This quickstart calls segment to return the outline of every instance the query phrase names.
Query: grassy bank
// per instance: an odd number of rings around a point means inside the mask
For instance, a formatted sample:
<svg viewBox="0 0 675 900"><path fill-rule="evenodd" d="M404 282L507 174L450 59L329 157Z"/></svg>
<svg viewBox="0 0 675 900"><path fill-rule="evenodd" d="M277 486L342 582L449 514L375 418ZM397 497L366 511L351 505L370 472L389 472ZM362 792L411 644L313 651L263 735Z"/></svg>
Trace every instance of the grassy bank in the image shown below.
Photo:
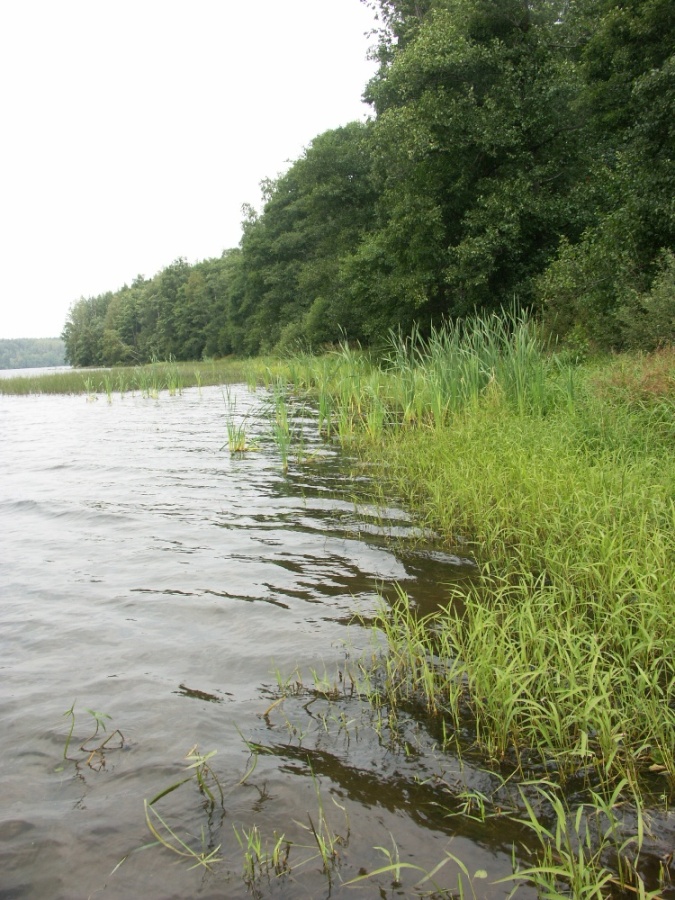
<svg viewBox="0 0 675 900"><path fill-rule="evenodd" d="M369 673L371 700L392 710L414 707L432 718L445 748L476 756L513 779L546 779L551 821L570 799L578 829L566 857L550 832L534 880L551 896L607 896L632 880L615 860L608 875L606 853L583 846L588 809L596 816L607 803L641 832L641 809L667 811L675 789L675 552L675 353L671 348L648 356L615 357L578 364L544 351L528 322L493 319L433 334L430 339L394 340L380 364L347 349L326 358L297 357L273 373L315 397L321 430L354 447L374 465L385 495L398 497L453 550L473 553L483 573L468 590L448 589L447 607L421 617L403 592L394 607L384 606L376 625L388 638L388 651ZM596 853L583 884L575 881L581 861L589 862ZM633 890L643 891L641 880L633 876Z"/></svg>
<svg viewBox="0 0 675 900"><path fill-rule="evenodd" d="M384 498L398 498L450 550L478 561L480 576L447 589L447 603L428 616L421 613L401 590L396 603L383 605L373 627L387 637L387 650L355 674L362 695L394 722L398 710L414 711L437 734L439 749L471 757L522 791L520 810L509 812L527 822L542 847L530 867L515 877L537 884L543 897L602 897L647 896L672 896L672 846L658 849L660 827L671 842L674 827L667 817L675 794L675 414L675 350L582 361L548 352L527 320L492 318L434 332L428 339L394 337L378 359L346 347L330 354L246 365L199 363L69 374L56 390L108 394L136 390L147 395L197 384L258 379L272 389L271 417L284 469L294 464L292 421L285 404L292 393L317 411L317 427L328 441L339 441L364 457ZM245 434L232 419L230 449L245 449ZM504 815L497 805L481 797L484 815ZM31 390L46 390L45 381L60 376L42 376ZM651 855L639 854L646 841Z"/></svg>

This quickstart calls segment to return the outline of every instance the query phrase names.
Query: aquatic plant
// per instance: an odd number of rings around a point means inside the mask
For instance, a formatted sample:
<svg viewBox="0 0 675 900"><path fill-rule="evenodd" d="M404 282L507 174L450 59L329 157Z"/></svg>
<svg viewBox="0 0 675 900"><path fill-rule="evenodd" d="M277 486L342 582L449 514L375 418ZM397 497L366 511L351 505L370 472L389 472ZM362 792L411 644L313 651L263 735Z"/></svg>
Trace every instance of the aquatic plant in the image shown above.
<svg viewBox="0 0 675 900"><path fill-rule="evenodd" d="M63 752L63 759L73 761L78 765L83 762L90 768L98 771L106 766L106 751L123 749L126 740L120 730L116 729L109 734L107 732L106 721L112 718L107 714L90 709L85 710L94 719L94 731L80 743L78 749L87 758L71 757L69 753L76 722L75 705L75 700L70 708L64 712L63 716L70 719L70 725ZM103 732L106 736L102 739L98 732Z"/></svg>
<svg viewBox="0 0 675 900"><path fill-rule="evenodd" d="M382 846L374 847L389 861L385 865L347 881L345 886L353 886L370 880L384 874L393 875L392 887L396 889L402 887L402 874L404 870L412 872L420 876L415 886L416 892L425 892L421 895L440 896L455 896L463 899L469 890L473 900L478 900L481 895L476 893L474 886L475 882L481 882L489 876L486 870L478 869L472 875L463 861L446 849L443 858L429 872L419 865L401 861L399 851L394 837L390 834L392 849ZM451 894L436 883L436 877L448 863L453 863L459 870L457 878L457 890Z"/></svg>
<svg viewBox="0 0 675 900"><path fill-rule="evenodd" d="M87 377L82 380L85 391L87 395L87 400L91 402L97 400L96 391L92 377Z"/></svg>
<svg viewBox="0 0 675 900"><path fill-rule="evenodd" d="M191 868L202 866L208 870L215 864L221 861L222 857L218 855L222 845L212 847L207 844L206 831L202 830L202 846L198 851L182 839L175 829L170 826L156 809L144 799L144 804L146 823L157 844L169 850L176 855L195 862Z"/></svg>
<svg viewBox="0 0 675 900"><path fill-rule="evenodd" d="M621 803L621 794L627 782L621 781L609 797L599 792L591 792L591 802L579 804L574 810L568 809L562 799L544 787L536 787L539 795L553 815L553 821L550 827L544 824L541 810L535 811L533 804L521 788L521 797L527 811L526 826L532 830L540 845L540 852L536 864L522 868L515 863L513 876L505 880L536 885L540 896L547 897L561 896L599 898L610 896L616 888L648 900L659 897L660 889L647 891L637 868L644 832L644 824L640 803L636 807L637 824L636 833L625 836L623 824L616 812ZM615 872L604 863L611 857L614 861Z"/></svg>
<svg viewBox="0 0 675 900"><path fill-rule="evenodd" d="M112 403L112 395L114 387L112 374L109 372L105 372L103 375L103 385L107 400L108 404Z"/></svg>
<svg viewBox="0 0 675 900"><path fill-rule="evenodd" d="M120 395L121 400L129 387L129 373L127 369L121 369L117 371L117 388Z"/></svg>
<svg viewBox="0 0 675 900"><path fill-rule="evenodd" d="M275 831L271 846L265 840L256 824L247 829L243 826L232 825L235 837L243 853L244 857L242 877L247 886L252 889L264 878L279 877L288 874L291 870L288 860L292 845L285 838L285 834L278 835Z"/></svg>
<svg viewBox="0 0 675 900"><path fill-rule="evenodd" d="M202 826L200 847L197 849L188 844L155 808L159 801L188 783L196 784L199 792L204 798L208 812L213 810L218 802L222 808L224 803L224 792L220 781L209 762L215 754L215 750L202 755L196 745L188 753L185 758L189 763L185 769L189 774L159 792L150 800L144 800L145 817L148 828L155 839L156 843L180 857L194 862L193 867L203 866L206 870L222 860L219 854L222 845L214 846L208 829Z"/></svg>
<svg viewBox="0 0 675 900"><path fill-rule="evenodd" d="M183 380L181 371L174 358L170 356L164 367L164 379L170 396L175 396L177 392L182 394Z"/></svg>
<svg viewBox="0 0 675 900"><path fill-rule="evenodd" d="M185 758L189 763L186 769L191 774L164 789L157 794L147 803L151 808L158 801L190 781L196 781L200 793L206 797L211 809L216 805L216 798L209 784L209 780L220 797L220 804L224 804L224 793L220 782L208 761L213 758L217 751L213 750L205 754L200 753L197 744L188 751Z"/></svg>
<svg viewBox="0 0 675 900"><path fill-rule="evenodd" d="M342 835L333 829L326 816L318 781L312 771L317 803L317 814L307 813L307 823L295 821L295 825L307 834L311 842L305 843L288 839L285 834L275 831L271 840L266 840L259 828L255 824L249 828L233 825L234 834L243 854L243 879L250 888L259 887L261 880L296 874L303 868L315 862L320 862L322 874L326 877L329 888L340 862L342 849L347 847L349 842L349 822L345 808L332 797L334 805L344 814L345 830Z"/></svg>
<svg viewBox="0 0 675 900"><path fill-rule="evenodd" d="M246 430L245 422L237 422L232 418L228 418L226 424L228 440L227 445L231 454L240 454L252 449L251 444L247 441Z"/></svg>
<svg viewBox="0 0 675 900"><path fill-rule="evenodd" d="M258 445L248 439L246 429L246 422L249 416L245 416L241 421L236 418L236 397L233 398L230 386L227 384L222 392L227 409L226 427L227 433L227 444L222 446L221 451L226 445L231 454L241 454L258 449Z"/></svg>

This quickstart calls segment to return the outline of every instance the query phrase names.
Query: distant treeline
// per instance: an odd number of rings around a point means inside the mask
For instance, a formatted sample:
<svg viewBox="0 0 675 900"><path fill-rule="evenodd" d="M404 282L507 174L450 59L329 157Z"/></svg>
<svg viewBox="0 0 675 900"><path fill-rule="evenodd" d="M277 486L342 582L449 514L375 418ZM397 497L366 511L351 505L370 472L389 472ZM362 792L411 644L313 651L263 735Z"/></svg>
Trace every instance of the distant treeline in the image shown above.
<svg viewBox="0 0 675 900"><path fill-rule="evenodd" d="M415 321L424 332L430 322L518 304L535 312L550 332L580 346L650 348L675 338L675 1L666 0L372 0L381 26L377 36L378 72L365 89L374 117L366 123L354 123L319 135L283 176L263 182L264 204L261 213L247 207L240 246L192 266L179 259L151 279L137 278L130 287L74 303L63 332L68 360L79 365L123 363L170 356L180 359L281 350L301 342L317 345L345 338L373 344L392 327L408 330Z"/></svg>
<svg viewBox="0 0 675 900"><path fill-rule="evenodd" d="M23 338L21 339L0 339L0 368L5 369L61 366L65 364L65 346L63 340L59 338L40 339L36 338Z"/></svg>

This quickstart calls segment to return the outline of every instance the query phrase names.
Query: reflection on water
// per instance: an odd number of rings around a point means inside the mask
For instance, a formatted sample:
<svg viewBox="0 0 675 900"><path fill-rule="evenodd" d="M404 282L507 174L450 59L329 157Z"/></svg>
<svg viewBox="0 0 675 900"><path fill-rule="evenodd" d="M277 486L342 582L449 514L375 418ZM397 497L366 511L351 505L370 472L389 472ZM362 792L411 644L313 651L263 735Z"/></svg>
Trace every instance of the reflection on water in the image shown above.
<svg viewBox="0 0 675 900"><path fill-rule="evenodd" d="M276 678L293 678L295 671L337 674L369 644L369 634L350 621L355 610L367 616L375 611L380 586L400 582L424 609L444 601L443 583L468 575L470 564L423 544L403 511L355 504L350 462L326 446L284 476L258 397L233 388L238 411L259 451L232 458L225 448L227 408L219 388L210 388L155 400L129 396L89 403L84 397L0 397L0 518L2 553L0 620L1 718L0 897L238 897L248 892L240 877L242 857L232 826L281 832L306 844L308 814L316 816L318 787L328 818L344 831L339 874L330 885L315 862L268 890L278 897L337 895L348 891L339 884L387 861L375 847L395 844L402 860L431 870L447 849L493 879L510 874L511 835L457 830L448 817L451 781L483 789L486 775L439 756L421 724L410 720L410 735L387 741L386 726L344 690L336 700L299 691L272 709ZM219 751L210 762L227 789L224 813L206 815L199 792L187 786L162 802L187 839L205 833L221 844L224 861L213 873L192 869L158 848L138 850L149 842L142 802L180 779L192 746ZM111 716L100 724L123 732L124 749L107 749L93 760L78 750L96 720L88 710ZM247 784L237 784L249 764L249 749L242 737L267 748ZM408 896L383 874L381 896ZM506 897L510 885L485 885L480 896ZM63 759L72 705L76 717L69 760ZM456 884L457 870L448 865L439 879ZM306 441L317 441L308 422ZM406 872L405 885L420 877Z"/></svg>

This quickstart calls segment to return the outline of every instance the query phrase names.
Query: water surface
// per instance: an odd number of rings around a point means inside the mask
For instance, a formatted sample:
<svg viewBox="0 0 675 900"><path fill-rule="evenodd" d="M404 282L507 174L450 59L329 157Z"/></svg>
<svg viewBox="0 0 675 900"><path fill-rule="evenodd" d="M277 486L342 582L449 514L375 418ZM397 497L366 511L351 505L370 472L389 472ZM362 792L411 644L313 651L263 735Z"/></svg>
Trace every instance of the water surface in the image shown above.
<svg viewBox="0 0 675 900"><path fill-rule="evenodd" d="M433 737L412 717L394 742L384 723L347 688L348 669L371 644L369 632L351 621L354 613L373 614L382 588L399 582L424 609L444 601L444 583L466 576L471 567L423 541L400 509L379 509L356 501L368 475L316 437L311 417L305 423L308 456L283 473L259 396L237 386L227 400L219 387L154 398L115 395L112 403L75 396L0 397L0 527L3 541L0 589L0 898L169 897L243 897L242 854L234 833L256 827L271 841L275 832L311 847L308 825L323 809L340 846L340 860L328 879L309 850L292 849L290 876L256 885L262 896L314 897L354 895L343 883L388 862L378 845L429 871L450 851L473 872L485 870L478 896L503 897L512 887L493 883L511 872L512 834L448 817L450 801L464 787L489 790L489 775L436 752ZM218 752L211 762L227 792L224 808L210 812L192 783L170 794L157 807L191 846L221 844L222 861L209 873L159 848L138 850L150 841L142 803L184 776L187 754L193 746ZM106 715L107 730L121 729L124 747L91 756L79 749L94 729L89 710ZM366 896L411 896L420 873L403 870L400 883L385 873L355 891ZM228 414L244 423L258 450L236 457L224 447ZM246 738L266 748L246 784L237 784L251 762ZM458 869L449 863L437 876L440 886L456 885ZM297 691L274 708L279 678ZM313 672L332 686L325 697L311 692ZM76 720L67 760L63 758L71 718L62 714L72 707Z"/></svg>

